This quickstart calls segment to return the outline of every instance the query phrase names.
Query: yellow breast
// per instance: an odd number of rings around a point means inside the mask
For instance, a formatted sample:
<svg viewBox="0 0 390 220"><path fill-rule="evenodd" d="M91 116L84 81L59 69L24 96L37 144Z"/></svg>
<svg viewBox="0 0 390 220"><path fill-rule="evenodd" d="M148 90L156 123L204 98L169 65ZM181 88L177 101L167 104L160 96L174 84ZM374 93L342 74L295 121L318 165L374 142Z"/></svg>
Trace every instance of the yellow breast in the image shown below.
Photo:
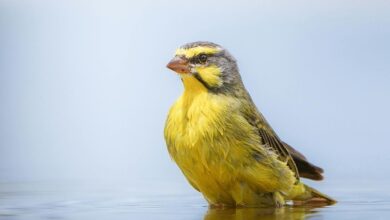
<svg viewBox="0 0 390 220"><path fill-rule="evenodd" d="M165 129L165 136L170 154L182 171L192 185L206 195L209 201L215 200L221 200L228 201L233 199L229 193L224 194L225 189L231 188L232 183L236 183L237 173L238 161L233 158L246 158L251 153L240 146L244 145L233 133L239 129L247 130L243 132L239 131L236 133L244 133L248 134L253 133L251 126L238 126L234 121L240 121L244 124L247 122L233 113L239 107L236 99L222 95L213 94L208 92L201 87L191 86L192 90L187 89L170 110ZM190 78L185 80L184 84L191 83L197 83ZM229 155L235 155L235 157L229 157ZM252 138L256 141L256 136Z"/></svg>
<svg viewBox="0 0 390 220"><path fill-rule="evenodd" d="M217 152L219 153L226 154L227 148L219 148L217 141L224 137L227 127L227 122L226 117L229 113L228 105L233 105L231 101L228 97L223 97L212 94L205 91L199 91L196 93L187 91L180 97L171 109L167 121L165 131L165 136L168 143L168 148L172 156L176 162L183 162L178 160L183 159L185 160L189 157L198 157L190 159L202 160L206 163L203 164L207 165L205 160L212 160L212 153L217 150L222 152Z"/></svg>

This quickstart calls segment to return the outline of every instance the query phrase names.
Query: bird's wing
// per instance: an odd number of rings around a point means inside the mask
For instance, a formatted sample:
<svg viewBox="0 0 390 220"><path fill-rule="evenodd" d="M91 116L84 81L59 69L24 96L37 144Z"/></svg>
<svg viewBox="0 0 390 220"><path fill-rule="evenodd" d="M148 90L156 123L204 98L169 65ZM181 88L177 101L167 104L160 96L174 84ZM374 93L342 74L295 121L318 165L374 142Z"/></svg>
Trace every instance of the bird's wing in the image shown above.
<svg viewBox="0 0 390 220"><path fill-rule="evenodd" d="M314 165L307 160L306 157L289 145L285 143L283 143L283 144L290 153L297 167L300 176L306 178L314 180L321 180L323 179L322 172L323 174L323 169L319 167Z"/></svg>
<svg viewBox="0 0 390 220"><path fill-rule="evenodd" d="M298 180L300 176L307 178L315 180L322 180L323 176L320 174L324 171L321 168L314 165L307 161L307 159L299 152L281 140L263 116L259 111L257 111L256 107L252 104L253 107L249 114L247 113L247 117L248 122L257 128L260 137L263 144L271 150L275 152L280 160L286 162L289 167L295 174Z"/></svg>
<svg viewBox="0 0 390 220"><path fill-rule="evenodd" d="M271 150L277 154L279 159L280 160L287 163L287 164L290 168L295 174L296 177L299 181L299 172L295 163L289 151L273 130L265 119L261 114L260 112L255 112L258 114L253 114L252 117L248 118L247 119L250 123L258 129L259 136L261 137L262 144L263 144L270 150Z"/></svg>

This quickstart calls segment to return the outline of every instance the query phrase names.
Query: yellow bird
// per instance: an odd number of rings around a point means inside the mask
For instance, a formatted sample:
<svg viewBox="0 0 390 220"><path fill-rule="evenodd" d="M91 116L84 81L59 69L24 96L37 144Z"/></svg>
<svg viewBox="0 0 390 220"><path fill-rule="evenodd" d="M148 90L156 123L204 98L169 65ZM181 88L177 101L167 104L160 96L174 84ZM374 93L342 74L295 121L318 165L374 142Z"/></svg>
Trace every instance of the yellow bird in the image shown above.
<svg viewBox="0 0 390 220"><path fill-rule="evenodd" d="M280 207L290 200L303 202L314 201L333 204L335 200L300 182L300 176L315 180L321 180L323 170L307 161L303 155L281 140L260 113L243 85L235 59L231 56L227 50L216 44L209 42L196 42L186 44L177 49L174 58L168 63L167 67L178 73L184 85L184 92L171 108L166 122L164 134L169 153L193 187L201 193L212 207L230 206L237 207L258 207L271 206Z"/></svg>

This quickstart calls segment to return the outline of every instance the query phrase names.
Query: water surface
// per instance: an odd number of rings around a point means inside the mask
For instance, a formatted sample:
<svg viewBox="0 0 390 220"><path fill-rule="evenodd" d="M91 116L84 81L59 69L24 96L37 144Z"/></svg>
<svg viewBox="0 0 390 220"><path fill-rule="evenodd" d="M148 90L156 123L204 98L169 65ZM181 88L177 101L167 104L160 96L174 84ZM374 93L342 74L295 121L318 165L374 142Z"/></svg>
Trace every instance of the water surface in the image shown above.
<svg viewBox="0 0 390 220"><path fill-rule="evenodd" d="M25 219L82 219L86 220L115 219L162 219L177 220L196 219L215 220L219 219L230 220L275 219L384 219L390 219L390 196L387 184L380 185L376 187L372 184L358 187L330 187L325 191L338 199L338 203L332 206L324 207L296 207L288 206L280 209L264 208L216 209L209 209L203 198L195 191L168 190L162 184L161 189L151 189L145 184L130 188L122 185L97 186L96 184L71 184L59 183L55 184L33 183L2 183L0 187L0 219L14 220Z"/></svg>

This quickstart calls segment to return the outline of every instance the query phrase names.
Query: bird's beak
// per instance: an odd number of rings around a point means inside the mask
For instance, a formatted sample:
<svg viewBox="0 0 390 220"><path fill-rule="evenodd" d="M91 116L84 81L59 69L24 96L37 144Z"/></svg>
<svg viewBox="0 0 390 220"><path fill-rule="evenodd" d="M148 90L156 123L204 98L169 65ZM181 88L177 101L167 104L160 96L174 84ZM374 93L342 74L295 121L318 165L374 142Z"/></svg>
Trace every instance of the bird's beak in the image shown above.
<svg viewBox="0 0 390 220"><path fill-rule="evenodd" d="M175 57L167 64L167 68L168 68L180 74L186 74L190 73L190 70L188 64L189 63L187 59L180 57Z"/></svg>

